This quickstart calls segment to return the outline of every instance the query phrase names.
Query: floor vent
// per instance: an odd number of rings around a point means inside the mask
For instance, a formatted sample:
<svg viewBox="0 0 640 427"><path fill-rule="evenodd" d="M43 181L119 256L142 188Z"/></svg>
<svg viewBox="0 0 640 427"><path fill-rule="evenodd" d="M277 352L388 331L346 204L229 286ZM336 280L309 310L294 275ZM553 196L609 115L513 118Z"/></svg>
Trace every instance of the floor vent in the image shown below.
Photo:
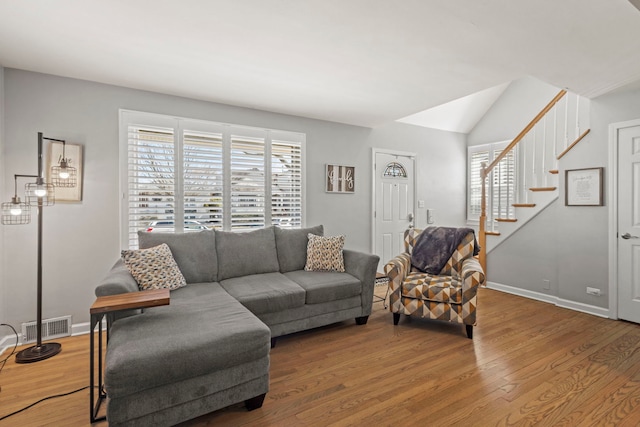
<svg viewBox="0 0 640 427"><path fill-rule="evenodd" d="M72 326L71 315L43 320L42 323L42 339L52 339L71 335L71 328ZM22 323L22 343L37 342L37 321Z"/></svg>

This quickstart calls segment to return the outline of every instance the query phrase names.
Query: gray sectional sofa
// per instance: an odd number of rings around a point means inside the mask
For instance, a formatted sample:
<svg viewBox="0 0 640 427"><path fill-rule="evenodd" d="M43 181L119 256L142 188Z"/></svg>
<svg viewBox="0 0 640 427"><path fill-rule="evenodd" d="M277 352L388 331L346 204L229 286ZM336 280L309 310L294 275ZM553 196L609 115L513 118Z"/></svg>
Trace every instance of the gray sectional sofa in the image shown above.
<svg viewBox="0 0 640 427"><path fill-rule="evenodd" d="M377 256L343 249L345 272L305 271L308 234L323 235L323 226L304 229L284 229L270 227L246 233L211 231L180 234L139 232L140 249L167 243L188 285L171 291L170 305L141 310L114 313L109 319L109 338L105 363L104 383L108 397L107 417L110 427L124 425L172 425L242 401L249 410L260 407L269 388L269 352L278 336L351 319L358 324L365 324L371 311ZM120 259L96 289L96 296L138 291L138 284Z"/></svg>

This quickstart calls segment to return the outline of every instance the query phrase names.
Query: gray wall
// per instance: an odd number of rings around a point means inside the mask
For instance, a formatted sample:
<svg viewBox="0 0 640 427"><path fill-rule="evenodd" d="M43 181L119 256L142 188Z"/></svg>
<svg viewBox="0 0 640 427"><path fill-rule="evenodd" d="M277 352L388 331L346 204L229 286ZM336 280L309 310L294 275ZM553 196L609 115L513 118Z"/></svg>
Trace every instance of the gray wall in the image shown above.
<svg viewBox="0 0 640 427"><path fill-rule="evenodd" d="M524 77L514 81L508 86L500 97L477 124L468 135L467 141L470 146L475 145L512 140L548 103L558 92L558 88L531 77Z"/></svg>
<svg viewBox="0 0 640 427"><path fill-rule="evenodd" d="M608 195L605 190L605 207L569 207L564 205L564 170L592 167L605 167L605 189L609 178L607 168L609 154L608 129L610 123L640 118L640 91L629 91L600 97L592 100L590 112L591 133L559 161L560 183L559 199L488 255L487 266L490 281L523 289L551 295L567 301L586 304L607 309L609 305L608 294ZM505 123L518 122L526 124L547 101L551 99L557 90L546 89L544 84L533 81L521 81L521 87L510 86L507 90L512 92L508 99L501 99L469 136L469 142L476 144L511 138L518 133L519 128L507 138L496 130L508 127ZM510 105L515 99L545 93L544 100L531 115ZM587 286L600 288L604 295L598 297L586 294ZM543 279L551 279L551 290L543 290Z"/></svg>
<svg viewBox="0 0 640 427"><path fill-rule="evenodd" d="M94 299L93 289L119 255L118 109L122 108L252 126L259 126L307 133L306 165L307 169L307 225L324 224L327 234L346 234L346 247L366 251L371 249L371 179L372 147L414 152L418 155L418 199L426 200L426 207L436 208L440 224L462 225L464 221L466 180L465 173L466 144L464 135L394 123L374 129L363 128L248 109L11 69L4 69L6 139L3 146L5 157L3 202L11 197L13 190L7 179L15 173L36 173L36 135L39 130L49 136L84 145L84 180L82 203L60 203L44 210L44 319L72 313L74 324L88 322L88 309ZM35 317L36 222L27 226L3 226L3 243L7 249L2 259L0 301L6 301L0 318L16 326ZM324 167L326 163L354 165L356 169L356 193L352 195L324 193ZM423 208L417 215L417 227L425 227L426 215Z"/></svg>

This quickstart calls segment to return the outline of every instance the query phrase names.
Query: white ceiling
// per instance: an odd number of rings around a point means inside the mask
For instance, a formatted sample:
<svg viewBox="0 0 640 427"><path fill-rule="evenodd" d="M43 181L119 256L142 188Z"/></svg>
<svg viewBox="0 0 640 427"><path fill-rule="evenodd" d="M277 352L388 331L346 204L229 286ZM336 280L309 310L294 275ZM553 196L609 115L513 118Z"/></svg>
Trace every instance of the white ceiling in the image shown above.
<svg viewBox="0 0 640 427"><path fill-rule="evenodd" d="M487 0L189 0L174 1L162 0L0 0L0 65L217 102L363 126L377 126L528 75L590 98L640 81L640 13L626 0L543 0L527 1Z"/></svg>

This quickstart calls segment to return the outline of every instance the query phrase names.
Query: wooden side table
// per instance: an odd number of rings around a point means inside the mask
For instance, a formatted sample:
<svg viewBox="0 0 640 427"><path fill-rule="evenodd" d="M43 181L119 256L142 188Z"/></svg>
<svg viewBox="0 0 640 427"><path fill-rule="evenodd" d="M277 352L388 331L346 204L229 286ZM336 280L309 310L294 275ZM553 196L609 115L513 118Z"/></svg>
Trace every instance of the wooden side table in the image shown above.
<svg viewBox="0 0 640 427"><path fill-rule="evenodd" d="M90 423L106 419L106 417L97 417L102 401L106 398L102 376L102 320L105 315L109 313L124 310L146 308L165 305L169 305L170 301L170 294L168 289L162 289L158 290L150 290L98 297L90 308ZM95 347L94 338L96 325L98 325L98 383L99 387L97 401L95 399L95 368L94 364L95 360ZM109 332L107 324L107 344L108 346Z"/></svg>

